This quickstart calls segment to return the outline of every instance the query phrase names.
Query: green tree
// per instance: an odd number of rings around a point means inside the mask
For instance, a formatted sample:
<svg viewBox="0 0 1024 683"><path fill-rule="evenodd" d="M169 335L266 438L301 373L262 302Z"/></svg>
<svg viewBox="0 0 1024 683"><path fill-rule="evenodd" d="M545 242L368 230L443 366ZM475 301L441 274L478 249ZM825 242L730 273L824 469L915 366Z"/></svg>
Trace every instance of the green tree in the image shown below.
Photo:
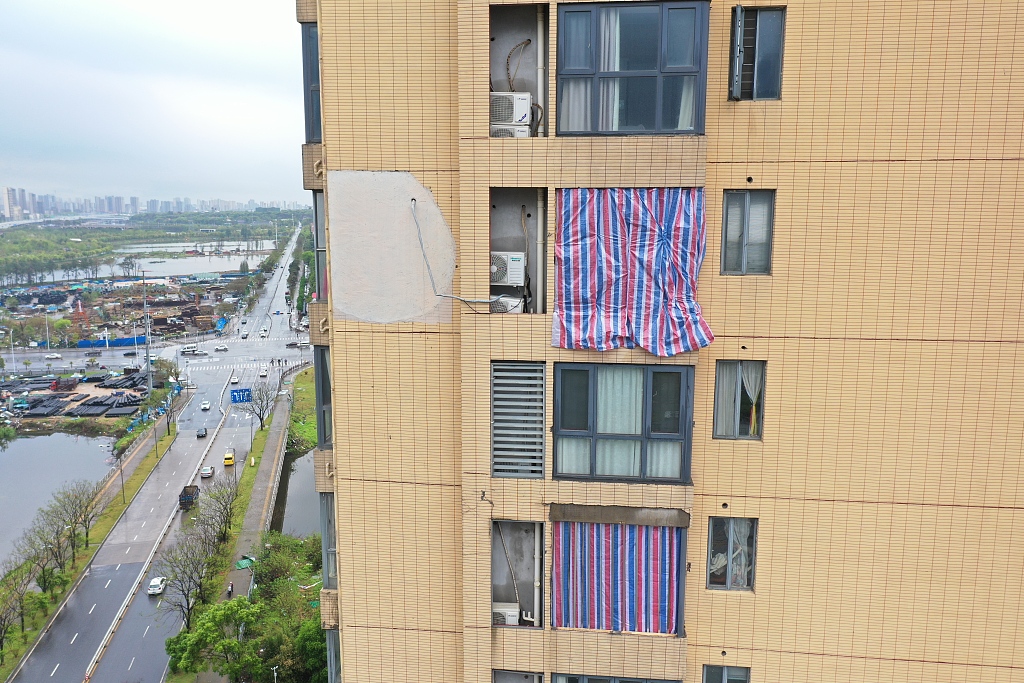
<svg viewBox="0 0 1024 683"><path fill-rule="evenodd" d="M228 676L231 681L239 681L242 677L261 678L265 675L265 662L261 659L255 640L239 639L240 630L243 625L250 627L258 621L263 608L249 602L247 597L241 596L234 599L213 604L194 620L191 630L182 632L167 641L165 647L170 659L171 671L197 672L208 665L218 674Z"/></svg>
<svg viewBox="0 0 1024 683"><path fill-rule="evenodd" d="M71 344L72 323L69 319L63 318L54 322L54 330L61 346L67 347Z"/></svg>
<svg viewBox="0 0 1024 683"><path fill-rule="evenodd" d="M242 261L239 267L239 272L242 274L248 274L250 270L249 265L247 261Z"/></svg>
<svg viewBox="0 0 1024 683"><path fill-rule="evenodd" d="M295 639L295 650L302 668L306 676L295 678L313 683L328 683L327 648L324 633L318 620L312 619L303 622Z"/></svg>

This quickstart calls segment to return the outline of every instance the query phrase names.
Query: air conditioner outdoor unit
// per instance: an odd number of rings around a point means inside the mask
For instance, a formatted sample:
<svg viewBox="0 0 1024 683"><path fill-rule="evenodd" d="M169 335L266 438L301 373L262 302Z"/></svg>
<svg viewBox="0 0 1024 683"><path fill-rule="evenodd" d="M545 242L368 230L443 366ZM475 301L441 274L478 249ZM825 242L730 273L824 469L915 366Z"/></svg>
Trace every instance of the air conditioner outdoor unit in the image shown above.
<svg viewBox="0 0 1024 683"><path fill-rule="evenodd" d="M490 302L489 307L491 313L506 313L517 314L525 312L525 301L523 297L507 296L498 296Z"/></svg>
<svg viewBox="0 0 1024 683"><path fill-rule="evenodd" d="M490 252L490 285L514 286L518 287L525 286L526 275L525 270L525 252Z"/></svg>
<svg viewBox="0 0 1024 683"><path fill-rule="evenodd" d="M490 122L496 124L529 125L530 121L532 97L530 93L506 92L490 92Z"/></svg>
<svg viewBox="0 0 1024 683"><path fill-rule="evenodd" d="M492 125L490 127L490 137L495 138L531 138L529 126L523 125Z"/></svg>
<svg viewBox="0 0 1024 683"><path fill-rule="evenodd" d="M492 625L519 625L519 605L516 603L498 603L492 603Z"/></svg>

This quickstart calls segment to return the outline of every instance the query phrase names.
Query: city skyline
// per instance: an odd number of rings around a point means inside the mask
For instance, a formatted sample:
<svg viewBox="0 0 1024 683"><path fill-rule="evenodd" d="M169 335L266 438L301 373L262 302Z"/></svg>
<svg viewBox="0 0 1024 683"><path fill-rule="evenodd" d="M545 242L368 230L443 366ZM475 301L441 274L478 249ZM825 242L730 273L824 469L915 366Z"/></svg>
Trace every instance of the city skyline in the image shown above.
<svg viewBox="0 0 1024 683"><path fill-rule="evenodd" d="M184 213L218 211L252 211L258 208L272 208L298 210L311 207L309 204L292 200L260 200L250 199L243 201L214 198L193 200L189 197L175 197L171 199L143 199L139 196L107 195L68 198L53 194L39 194L26 191L24 187L0 186L0 223L9 222L39 220L54 216L87 214L132 215L143 213Z"/></svg>

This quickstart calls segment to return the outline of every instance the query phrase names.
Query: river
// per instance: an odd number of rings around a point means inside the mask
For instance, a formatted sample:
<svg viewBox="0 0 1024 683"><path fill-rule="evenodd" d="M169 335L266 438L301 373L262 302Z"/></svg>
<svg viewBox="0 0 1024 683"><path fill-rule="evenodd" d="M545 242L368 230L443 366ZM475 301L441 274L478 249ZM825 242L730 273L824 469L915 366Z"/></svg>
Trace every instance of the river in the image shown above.
<svg viewBox="0 0 1024 683"><path fill-rule="evenodd" d="M49 435L21 438L13 440L6 450L0 451L0 560L7 557L17 539L31 523L37 510L49 502L53 492L63 484L78 479L95 481L104 477L110 469L105 462L110 455L111 438L94 438L58 433Z"/></svg>

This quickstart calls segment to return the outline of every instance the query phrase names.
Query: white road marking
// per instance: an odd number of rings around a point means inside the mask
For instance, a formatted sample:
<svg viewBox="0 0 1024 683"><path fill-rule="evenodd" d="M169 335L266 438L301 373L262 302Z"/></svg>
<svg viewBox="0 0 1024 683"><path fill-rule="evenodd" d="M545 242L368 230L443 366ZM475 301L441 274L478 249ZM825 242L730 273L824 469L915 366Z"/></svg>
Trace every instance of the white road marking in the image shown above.
<svg viewBox="0 0 1024 683"><path fill-rule="evenodd" d="M166 482L165 485L166 488L169 484L169 482Z"/></svg>
<svg viewBox="0 0 1024 683"><path fill-rule="evenodd" d="M138 537L138 535L135 535L134 539L133 537L133 541L136 541Z"/></svg>
<svg viewBox="0 0 1024 683"><path fill-rule="evenodd" d="M155 508L151 508L151 513L153 512Z"/></svg>
<svg viewBox="0 0 1024 683"><path fill-rule="evenodd" d="M146 523L147 522L143 521L141 527L139 528L144 528L144 527Z"/></svg>
<svg viewBox="0 0 1024 683"><path fill-rule="evenodd" d="M121 565L120 563L116 566L115 571L118 571Z"/></svg>
<svg viewBox="0 0 1024 683"><path fill-rule="evenodd" d="M174 471L172 471L172 476L176 475L176 470Z"/></svg>
<svg viewBox="0 0 1024 683"><path fill-rule="evenodd" d="M92 613L96 606L96 604L94 604L90 609L88 613L88 614L92 614Z"/></svg>
<svg viewBox="0 0 1024 683"><path fill-rule="evenodd" d="M130 545L126 550L126 555L130 552L131 548Z"/></svg>
<svg viewBox="0 0 1024 683"><path fill-rule="evenodd" d="M54 677L53 676L60 665L60 663L58 663L54 668L50 675L50 677Z"/></svg>
<svg viewBox="0 0 1024 683"><path fill-rule="evenodd" d="M69 644L73 645L79 634L79 633L76 632L76 633L71 640Z"/></svg>
<svg viewBox="0 0 1024 683"><path fill-rule="evenodd" d="M105 585L104 588L110 587L109 586L109 585L112 581L113 580L108 580Z"/></svg>
<svg viewBox="0 0 1024 683"><path fill-rule="evenodd" d="M144 632L143 637L147 637L146 636L148 633L149 628L150 630L151 625L147 625L147 626Z"/></svg>
<svg viewBox="0 0 1024 683"><path fill-rule="evenodd" d="M133 657L129 665L128 670L130 671L135 660L135 657Z"/></svg>

